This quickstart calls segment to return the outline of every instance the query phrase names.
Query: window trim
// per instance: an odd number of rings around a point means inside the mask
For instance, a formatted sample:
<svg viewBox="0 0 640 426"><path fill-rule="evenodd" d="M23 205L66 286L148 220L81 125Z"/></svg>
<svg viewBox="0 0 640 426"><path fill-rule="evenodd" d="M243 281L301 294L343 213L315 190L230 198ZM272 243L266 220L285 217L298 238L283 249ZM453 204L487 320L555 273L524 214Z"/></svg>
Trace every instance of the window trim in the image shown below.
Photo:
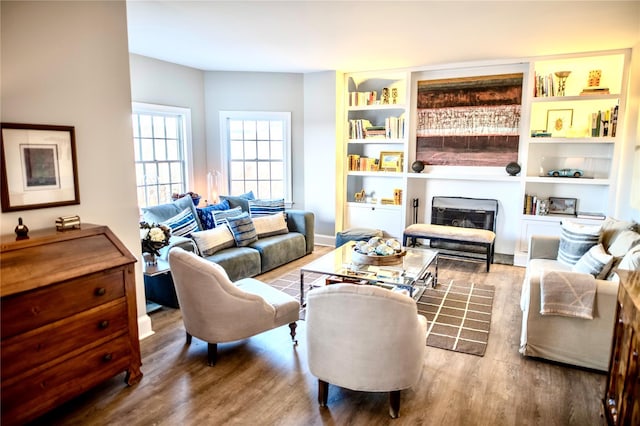
<svg viewBox="0 0 640 426"><path fill-rule="evenodd" d="M220 131L220 143L222 163L221 170L224 187L228 194L230 186L229 177L229 169L230 155L228 147L229 141L229 137L228 120L232 119L243 120L282 120L284 123L284 166L285 179L284 188L285 192L284 197L286 206L290 207L293 203L292 180L292 162L291 129L291 112L263 111L219 111Z"/></svg>
<svg viewBox="0 0 640 426"><path fill-rule="evenodd" d="M182 131L183 135L183 158L185 169L185 191L188 191L191 186L195 181L194 176L193 164L192 143L191 116L191 109L187 108L167 105L138 102L133 101L132 104L132 115L141 113L179 115L183 117L184 123ZM133 123L131 123L132 133L133 131ZM133 141L133 132L132 134Z"/></svg>

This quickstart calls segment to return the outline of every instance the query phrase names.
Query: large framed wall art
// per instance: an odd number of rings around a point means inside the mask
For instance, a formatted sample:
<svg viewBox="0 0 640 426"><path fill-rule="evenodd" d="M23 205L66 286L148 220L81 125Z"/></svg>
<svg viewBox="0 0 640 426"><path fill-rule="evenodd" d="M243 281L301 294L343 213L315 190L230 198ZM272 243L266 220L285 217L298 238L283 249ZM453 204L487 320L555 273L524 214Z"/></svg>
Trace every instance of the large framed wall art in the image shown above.
<svg viewBox="0 0 640 426"><path fill-rule="evenodd" d="M511 162L518 162L518 153L523 77L522 73L507 74L417 81L417 92L416 159L427 165L485 166L504 166Z"/></svg>
<svg viewBox="0 0 640 426"><path fill-rule="evenodd" d="M9 123L2 123L0 143L1 167L1 205L4 212L80 204L75 143L75 132L73 126L59 126Z"/></svg>

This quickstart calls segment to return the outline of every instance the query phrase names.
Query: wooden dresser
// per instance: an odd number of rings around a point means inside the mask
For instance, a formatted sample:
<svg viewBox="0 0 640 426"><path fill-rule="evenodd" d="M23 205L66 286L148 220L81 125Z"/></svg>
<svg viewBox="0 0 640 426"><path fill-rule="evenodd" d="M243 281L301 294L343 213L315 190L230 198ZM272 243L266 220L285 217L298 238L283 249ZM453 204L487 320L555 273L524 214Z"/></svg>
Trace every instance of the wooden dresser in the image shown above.
<svg viewBox="0 0 640 426"><path fill-rule="evenodd" d="M81 229L58 232L54 229L31 232L28 239L16 241L15 235L3 236L1 240L0 265L1 365L1 421L2 425L19 424L31 420L116 374L125 372L125 382L131 386L142 379L140 350L138 336L134 271L135 258L107 226L84 224Z"/></svg>
<svg viewBox="0 0 640 426"><path fill-rule="evenodd" d="M605 415L610 425L640 425L640 364L638 359L640 350L640 271L631 271L617 270L621 280L618 292L618 304L612 352L604 401Z"/></svg>

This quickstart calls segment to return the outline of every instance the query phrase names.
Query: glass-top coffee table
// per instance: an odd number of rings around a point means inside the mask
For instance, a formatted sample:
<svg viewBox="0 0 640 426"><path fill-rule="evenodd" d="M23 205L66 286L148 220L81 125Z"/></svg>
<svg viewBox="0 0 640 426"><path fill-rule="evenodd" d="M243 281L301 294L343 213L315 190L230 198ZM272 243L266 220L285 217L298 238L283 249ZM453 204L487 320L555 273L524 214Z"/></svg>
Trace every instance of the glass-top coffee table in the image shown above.
<svg viewBox="0 0 640 426"><path fill-rule="evenodd" d="M349 242L304 266L300 269L300 303L304 306L304 272L311 272L323 274L337 278L336 282L352 282L376 285L395 290L406 290L410 296L417 300L422 294L429 284L435 288L437 284L438 272L438 250L405 247L406 255L401 258L402 262L397 264L380 266L372 265L360 265L352 263L352 257L354 242Z"/></svg>

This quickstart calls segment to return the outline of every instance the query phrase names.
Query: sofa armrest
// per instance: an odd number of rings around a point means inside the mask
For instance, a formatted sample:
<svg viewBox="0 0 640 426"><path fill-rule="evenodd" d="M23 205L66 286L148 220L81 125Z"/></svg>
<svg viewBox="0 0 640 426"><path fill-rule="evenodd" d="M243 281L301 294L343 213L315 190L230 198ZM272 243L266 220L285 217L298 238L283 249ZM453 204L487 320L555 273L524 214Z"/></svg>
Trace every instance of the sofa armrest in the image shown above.
<svg viewBox="0 0 640 426"><path fill-rule="evenodd" d="M172 235L169 240L169 244L161 249L159 251L161 259L168 259L168 254L170 250L174 247L178 247L182 248L187 251L193 252L198 254L198 250L195 242L191 239L186 237L180 236Z"/></svg>
<svg viewBox="0 0 640 426"><path fill-rule="evenodd" d="M309 211L297 210L286 210L287 226L290 232L297 232L304 235L306 242L306 254L312 253L314 248L315 218L314 213Z"/></svg>
<svg viewBox="0 0 640 426"><path fill-rule="evenodd" d="M556 259L558 254L560 240L559 236L532 235L529 244L529 259Z"/></svg>

